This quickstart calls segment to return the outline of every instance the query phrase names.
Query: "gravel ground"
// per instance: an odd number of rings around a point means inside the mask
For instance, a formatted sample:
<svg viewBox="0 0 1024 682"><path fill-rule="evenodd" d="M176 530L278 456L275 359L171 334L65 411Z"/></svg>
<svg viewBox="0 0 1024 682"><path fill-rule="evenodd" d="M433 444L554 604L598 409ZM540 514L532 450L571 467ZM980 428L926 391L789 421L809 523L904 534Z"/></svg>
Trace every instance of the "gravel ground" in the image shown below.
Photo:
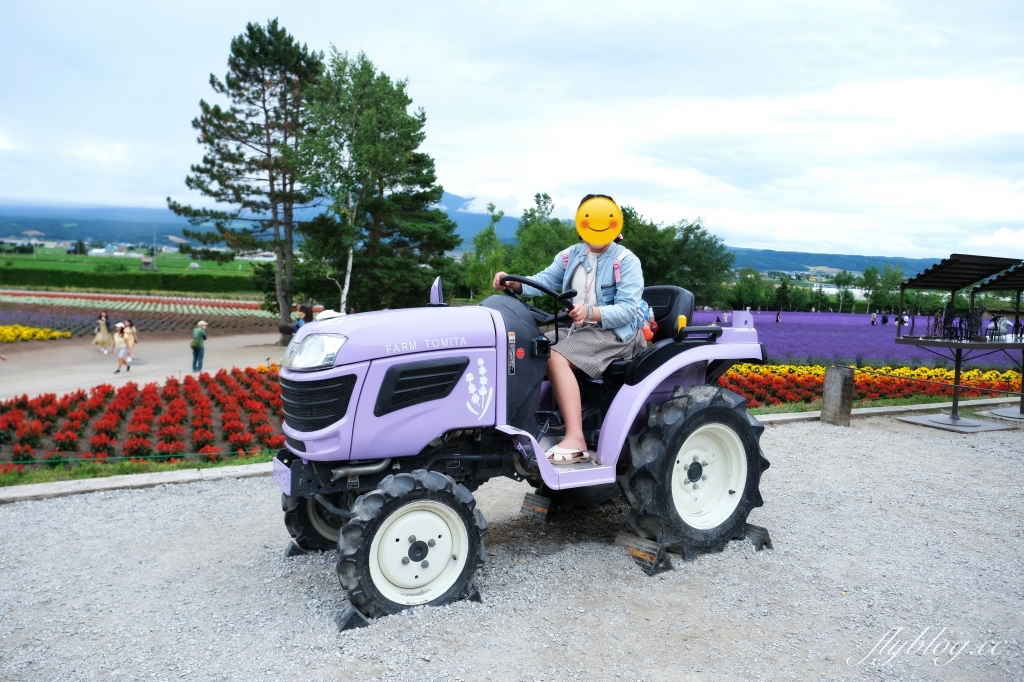
<svg viewBox="0 0 1024 682"><path fill-rule="evenodd" d="M288 537L282 523L278 496L269 479L230 480L88 495L0 506L0 680L186 679L466 679L517 680L590 679L955 679L1024 679L1024 537L1024 429L965 436L875 418L842 428L810 423L768 427L761 442L772 466L761 481L765 504L749 520L770 529L775 549L759 552L743 541L653 578L644 575L611 540L624 525L621 507L607 506L595 513L577 512L544 525L517 515L526 486L503 480L490 482L475 493L490 526L487 538L489 561L478 582L485 602L413 610L355 631L338 633L331 617L345 603L334 575L335 552L284 559ZM917 647L969 640L958 655L901 651L890 660L874 648L891 628L903 628L894 641L913 640L928 627Z"/></svg>

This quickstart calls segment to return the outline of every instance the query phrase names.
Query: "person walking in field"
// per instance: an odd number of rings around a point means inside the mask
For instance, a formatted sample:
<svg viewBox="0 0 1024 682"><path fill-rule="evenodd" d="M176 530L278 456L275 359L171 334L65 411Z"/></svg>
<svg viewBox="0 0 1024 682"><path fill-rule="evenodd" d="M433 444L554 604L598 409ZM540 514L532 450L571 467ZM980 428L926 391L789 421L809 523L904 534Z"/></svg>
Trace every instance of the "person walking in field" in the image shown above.
<svg viewBox="0 0 1024 682"><path fill-rule="evenodd" d="M125 332L125 324L120 322L115 325L115 331L113 337L113 341L118 360L117 368L115 374L120 373L122 366L128 367L126 371L130 371L130 365L127 359L128 349L128 343Z"/></svg>
<svg viewBox="0 0 1024 682"><path fill-rule="evenodd" d="M129 371L133 356L133 350L138 341L138 336L137 329L131 320L125 320L124 326L125 336L127 344L127 354L126 361L129 366Z"/></svg>
<svg viewBox="0 0 1024 682"><path fill-rule="evenodd" d="M877 322L877 311L871 314L871 324L872 326L876 326Z"/></svg>
<svg viewBox="0 0 1024 682"><path fill-rule="evenodd" d="M111 336L108 317L106 311L101 311L95 326L95 335L92 344L99 346L102 353L105 354L109 353L113 341Z"/></svg>
<svg viewBox="0 0 1024 682"><path fill-rule="evenodd" d="M198 372L202 371L203 360L205 348L206 332L207 322L200 320L193 331L193 337L190 345L192 350L192 372Z"/></svg>

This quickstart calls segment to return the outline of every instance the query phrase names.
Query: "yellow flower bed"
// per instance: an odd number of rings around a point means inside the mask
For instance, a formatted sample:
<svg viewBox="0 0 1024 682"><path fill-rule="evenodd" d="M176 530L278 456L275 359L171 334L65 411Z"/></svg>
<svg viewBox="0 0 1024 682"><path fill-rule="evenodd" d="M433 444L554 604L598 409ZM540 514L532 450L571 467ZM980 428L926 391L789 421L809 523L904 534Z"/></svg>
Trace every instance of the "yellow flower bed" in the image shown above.
<svg viewBox="0 0 1024 682"><path fill-rule="evenodd" d="M794 365L782 364L778 365L741 363L733 366L732 371L745 375L804 378L824 378L826 367L819 365ZM865 368L865 373L889 375L902 378L931 380L952 383L955 372L951 369L921 367L917 368L901 367L895 368L886 366L880 367ZM961 383L976 382L1005 382L1012 383L1019 380L1020 374L1012 369L1006 371L970 369L961 371Z"/></svg>
<svg viewBox="0 0 1024 682"><path fill-rule="evenodd" d="M65 338L69 338L72 336L71 332L65 331L60 331L47 328L36 328L19 325L4 325L0 327L0 343L12 343L18 341L43 340L52 340Z"/></svg>

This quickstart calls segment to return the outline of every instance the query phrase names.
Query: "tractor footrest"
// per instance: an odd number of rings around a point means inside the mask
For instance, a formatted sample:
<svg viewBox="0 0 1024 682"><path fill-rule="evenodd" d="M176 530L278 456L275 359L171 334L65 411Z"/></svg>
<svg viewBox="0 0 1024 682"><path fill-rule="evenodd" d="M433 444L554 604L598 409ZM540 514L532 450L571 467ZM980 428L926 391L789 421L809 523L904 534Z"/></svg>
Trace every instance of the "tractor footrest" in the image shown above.
<svg viewBox="0 0 1024 682"><path fill-rule="evenodd" d="M531 493L527 493L524 498L521 508L521 514L525 514L530 515L540 521L546 521L551 508L551 499Z"/></svg>
<svg viewBox="0 0 1024 682"><path fill-rule="evenodd" d="M746 533L745 537L752 543L756 551L760 551L764 549L773 549L772 543L767 529L762 527L747 523L746 526Z"/></svg>
<svg viewBox="0 0 1024 682"><path fill-rule="evenodd" d="M625 548L626 552L645 573L652 576L663 571L673 569L672 564L664 547L656 543L626 532L621 532L615 537L614 544Z"/></svg>

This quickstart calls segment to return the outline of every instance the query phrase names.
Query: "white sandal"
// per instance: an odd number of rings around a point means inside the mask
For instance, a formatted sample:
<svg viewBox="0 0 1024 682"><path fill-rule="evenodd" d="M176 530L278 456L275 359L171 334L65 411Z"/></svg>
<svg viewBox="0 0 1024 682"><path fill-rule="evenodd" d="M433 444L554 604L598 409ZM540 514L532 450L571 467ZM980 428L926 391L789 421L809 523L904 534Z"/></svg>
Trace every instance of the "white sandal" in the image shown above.
<svg viewBox="0 0 1024 682"><path fill-rule="evenodd" d="M573 464L590 460L589 454L584 450L577 448L565 448L558 446L554 446L545 451L550 463L557 465L564 465Z"/></svg>

